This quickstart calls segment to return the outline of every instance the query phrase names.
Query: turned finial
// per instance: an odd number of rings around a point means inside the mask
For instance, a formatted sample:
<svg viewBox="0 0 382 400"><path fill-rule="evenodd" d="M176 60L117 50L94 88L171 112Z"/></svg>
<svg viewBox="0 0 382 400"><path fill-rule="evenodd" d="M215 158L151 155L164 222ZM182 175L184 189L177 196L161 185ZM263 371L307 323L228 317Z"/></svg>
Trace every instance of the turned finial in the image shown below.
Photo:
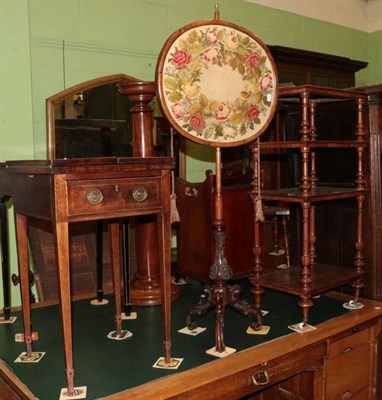
<svg viewBox="0 0 382 400"><path fill-rule="evenodd" d="M219 20L220 18L220 14L219 9L218 0L215 0L215 5L214 18L215 20Z"/></svg>

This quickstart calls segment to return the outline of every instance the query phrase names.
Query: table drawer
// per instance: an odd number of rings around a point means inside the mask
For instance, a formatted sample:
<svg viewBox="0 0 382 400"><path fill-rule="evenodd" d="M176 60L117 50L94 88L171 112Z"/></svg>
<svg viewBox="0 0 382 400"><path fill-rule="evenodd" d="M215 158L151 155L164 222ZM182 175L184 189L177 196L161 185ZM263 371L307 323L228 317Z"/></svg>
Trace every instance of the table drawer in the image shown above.
<svg viewBox="0 0 382 400"><path fill-rule="evenodd" d="M369 343L367 343L350 350L337 357L328 360L326 366L326 399L330 400L345 399L347 395L355 394L358 391L369 384L372 371L371 370L371 347Z"/></svg>
<svg viewBox="0 0 382 400"><path fill-rule="evenodd" d="M98 180L68 181L68 215L70 216L99 213L125 211L130 209L135 211L140 209L144 210L159 207L161 206L161 181L160 177L141 179L139 178L112 179Z"/></svg>

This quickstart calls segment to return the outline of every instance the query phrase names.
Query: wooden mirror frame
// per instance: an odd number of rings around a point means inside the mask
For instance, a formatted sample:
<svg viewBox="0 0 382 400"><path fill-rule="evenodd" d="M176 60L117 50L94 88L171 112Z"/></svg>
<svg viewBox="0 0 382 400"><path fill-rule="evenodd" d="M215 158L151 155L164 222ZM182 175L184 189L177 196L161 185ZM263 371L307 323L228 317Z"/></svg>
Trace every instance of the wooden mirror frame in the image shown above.
<svg viewBox="0 0 382 400"><path fill-rule="evenodd" d="M121 74L117 74L105 76L86 81L68 88L53 95L46 99L46 113L47 147L47 159L56 159L56 150L55 127L55 104L60 101L61 101L70 96L86 90L92 89L100 86L114 83L119 84L137 82L141 80L122 73Z"/></svg>

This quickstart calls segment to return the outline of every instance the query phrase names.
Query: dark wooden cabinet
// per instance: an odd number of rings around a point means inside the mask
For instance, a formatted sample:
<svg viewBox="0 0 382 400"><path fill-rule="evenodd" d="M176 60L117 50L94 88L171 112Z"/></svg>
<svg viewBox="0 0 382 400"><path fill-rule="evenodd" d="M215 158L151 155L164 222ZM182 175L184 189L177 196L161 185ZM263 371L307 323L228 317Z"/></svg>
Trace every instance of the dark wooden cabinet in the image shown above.
<svg viewBox="0 0 382 400"><path fill-rule="evenodd" d="M307 84L330 87L341 88L347 88L355 86L355 73L367 66L367 62L354 60L344 57L333 55L275 45L268 47L276 63L279 75L279 80L280 84L291 83L297 86Z"/></svg>
<svg viewBox="0 0 382 400"><path fill-rule="evenodd" d="M382 195L382 144L381 140L382 130L382 85L371 85L373 86L360 87L356 89L366 94L367 117L366 124L368 133L367 138L368 145L366 155L366 175L368 179L368 194L365 211L365 246L364 251L366 264L368 273L366 277L365 296L382 301Z"/></svg>

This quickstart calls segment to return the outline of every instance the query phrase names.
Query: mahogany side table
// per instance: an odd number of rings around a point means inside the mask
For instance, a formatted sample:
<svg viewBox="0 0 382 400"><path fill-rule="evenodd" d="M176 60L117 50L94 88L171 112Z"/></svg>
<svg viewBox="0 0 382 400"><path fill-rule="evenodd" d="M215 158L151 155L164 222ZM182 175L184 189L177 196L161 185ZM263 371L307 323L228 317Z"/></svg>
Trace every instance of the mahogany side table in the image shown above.
<svg viewBox="0 0 382 400"><path fill-rule="evenodd" d="M6 163L11 174L11 187L15 210L17 245L24 323L26 349L27 355L32 355L31 320L28 273L27 230L28 220L32 218L45 220L51 223L55 241L58 277L59 295L64 345L66 376L69 395L75 395L71 316L68 223L101 219L108 220L111 251L117 332L121 332L120 244L118 218L155 214L157 219L157 230L159 249L165 362L171 362L171 339L170 335L171 315L171 290L170 267L171 260L170 191L170 172L174 165L174 159L169 157L133 158L111 158L39 160L33 161L10 161Z"/></svg>

